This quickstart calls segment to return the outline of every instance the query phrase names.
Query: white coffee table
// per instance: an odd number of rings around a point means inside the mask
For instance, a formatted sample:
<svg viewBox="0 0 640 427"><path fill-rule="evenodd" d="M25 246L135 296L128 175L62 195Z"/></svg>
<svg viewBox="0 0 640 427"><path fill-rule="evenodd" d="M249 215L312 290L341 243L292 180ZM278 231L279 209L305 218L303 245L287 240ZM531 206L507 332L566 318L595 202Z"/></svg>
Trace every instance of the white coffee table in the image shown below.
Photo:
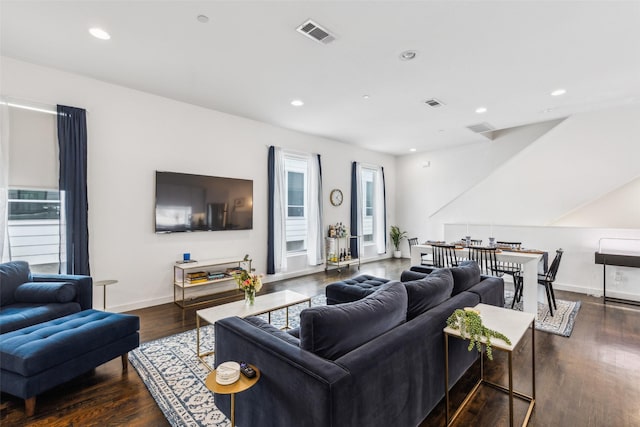
<svg viewBox="0 0 640 427"><path fill-rule="evenodd" d="M286 290L268 294L256 296L254 305L249 305L243 300L212 307L196 311L197 339L197 356L208 369L213 370L207 363L204 358L214 353L213 351L200 353L200 325L202 321L212 324L221 319L235 316L243 318L268 313L268 321L271 322L271 312L277 310L285 308L286 312L286 324L284 330L289 328L288 307L306 302L311 306L311 297L290 290Z"/></svg>
<svg viewBox="0 0 640 427"><path fill-rule="evenodd" d="M511 346L500 339L492 338L491 343L493 350L499 350L508 352L508 387L488 381L484 377L484 357L481 353L481 368L480 378L454 414L450 418L449 403L449 337L451 336L462 339L467 339L461 336L460 331L449 327L444 327L445 341L445 372L446 416L447 426L452 424L465 406L471 399L482 383L486 384L509 394L509 404L510 426L513 426L514 419L513 414L513 395L530 403L522 427L527 425L535 403L535 314L517 311L484 304L478 304L474 308L479 310L483 325L505 335L511 342ZM531 396L513 390L513 372L512 357L514 350L520 342L529 328L531 329L532 386L532 392Z"/></svg>

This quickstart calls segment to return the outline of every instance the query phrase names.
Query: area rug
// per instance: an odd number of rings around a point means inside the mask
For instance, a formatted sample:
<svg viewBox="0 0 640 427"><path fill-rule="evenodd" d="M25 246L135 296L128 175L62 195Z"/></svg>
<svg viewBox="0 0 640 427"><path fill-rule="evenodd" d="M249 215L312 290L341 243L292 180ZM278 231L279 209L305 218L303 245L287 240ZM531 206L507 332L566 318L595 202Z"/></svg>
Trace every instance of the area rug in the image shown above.
<svg viewBox="0 0 640 427"><path fill-rule="evenodd" d="M129 361L136 370L167 419L172 426L203 426L230 427L230 421L215 407L213 394L207 388L204 383L209 372L196 356L196 329L144 343L128 354ZM214 347L214 326L208 325L201 328L201 352L213 351ZM308 306L307 302L289 308L289 326L294 327L299 326L299 312ZM281 327L285 326L285 309L272 312L271 322L274 326ZM319 295L311 299L312 305L326 305L325 295ZM208 360L209 364L213 365L213 360ZM268 315L263 315L266 321Z"/></svg>
<svg viewBox="0 0 640 427"><path fill-rule="evenodd" d="M538 330L566 337L570 336L572 332L577 314L581 305L581 301L571 301L556 299L557 309L553 311L555 315L551 316L548 305L538 301L537 311L536 330ZM510 308L513 300L513 292L505 291L505 308ZM522 302L520 301L514 305L514 309L522 312Z"/></svg>

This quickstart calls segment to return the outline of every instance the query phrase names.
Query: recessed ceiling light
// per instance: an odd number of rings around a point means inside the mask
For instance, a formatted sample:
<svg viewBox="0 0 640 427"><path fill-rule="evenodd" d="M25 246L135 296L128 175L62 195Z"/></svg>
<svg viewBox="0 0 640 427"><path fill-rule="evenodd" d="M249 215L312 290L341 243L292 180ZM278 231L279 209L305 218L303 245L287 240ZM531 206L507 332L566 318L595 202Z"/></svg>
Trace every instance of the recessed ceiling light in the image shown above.
<svg viewBox="0 0 640 427"><path fill-rule="evenodd" d="M362 96L364 100L365 99L369 99L370 97L370 96L365 94L365 95Z"/></svg>
<svg viewBox="0 0 640 427"><path fill-rule="evenodd" d="M475 112L479 114L483 114L483 113L487 112L487 108L485 107L480 107L476 109Z"/></svg>
<svg viewBox="0 0 640 427"><path fill-rule="evenodd" d="M553 110L552 108L549 108L545 109L541 112L544 113L546 113L544 114L552 112Z"/></svg>
<svg viewBox="0 0 640 427"><path fill-rule="evenodd" d="M302 100L296 99L291 101L291 105L294 106L299 107L304 105L304 102Z"/></svg>
<svg viewBox="0 0 640 427"><path fill-rule="evenodd" d="M207 23L209 21L209 17L201 14L197 16L197 20L201 23Z"/></svg>
<svg viewBox="0 0 640 427"><path fill-rule="evenodd" d="M409 151L411 152L415 152L418 150L415 148L410 148Z"/></svg>
<svg viewBox="0 0 640 427"><path fill-rule="evenodd" d="M412 50L408 50L403 52L399 55L399 56L401 60L406 61L413 60L417 56L417 52Z"/></svg>
<svg viewBox="0 0 640 427"><path fill-rule="evenodd" d="M564 89L558 89L551 92L551 96L560 96L565 94L566 92L566 90Z"/></svg>
<svg viewBox="0 0 640 427"><path fill-rule="evenodd" d="M103 40L109 40L111 37L109 33L108 33L104 30L100 28L95 27L89 29L90 34L96 38Z"/></svg>

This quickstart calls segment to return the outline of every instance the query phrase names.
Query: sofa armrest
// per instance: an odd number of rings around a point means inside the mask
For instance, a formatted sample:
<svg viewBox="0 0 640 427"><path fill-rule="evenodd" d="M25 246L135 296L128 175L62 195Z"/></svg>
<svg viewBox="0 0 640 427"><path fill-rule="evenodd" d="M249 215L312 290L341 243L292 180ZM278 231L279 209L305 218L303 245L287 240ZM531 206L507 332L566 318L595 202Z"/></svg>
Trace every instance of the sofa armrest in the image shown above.
<svg viewBox="0 0 640 427"><path fill-rule="evenodd" d="M44 274L32 274L32 282L70 282L76 286L76 294L77 292L76 301L81 305L81 310L85 310L93 308L93 286L92 277L88 276L80 275L45 274Z"/></svg>
<svg viewBox="0 0 640 427"><path fill-rule="evenodd" d="M268 427L291 425L335 426L332 421L335 416L334 390L349 377L349 373L336 363L319 357L314 354L273 335L244 319L236 317L230 317L215 322L215 353L216 365L228 361L243 361L255 365L261 373L261 378L257 385L242 393L243 407L252 409L248 411L235 412L237 425L258 425ZM215 394L215 403L228 417L230 413L230 400L228 395Z"/></svg>
<svg viewBox="0 0 640 427"><path fill-rule="evenodd" d="M480 297L480 302L486 304L492 305L500 307L504 307L504 281L502 277L488 276L483 275L480 282L468 289L468 291L474 293Z"/></svg>

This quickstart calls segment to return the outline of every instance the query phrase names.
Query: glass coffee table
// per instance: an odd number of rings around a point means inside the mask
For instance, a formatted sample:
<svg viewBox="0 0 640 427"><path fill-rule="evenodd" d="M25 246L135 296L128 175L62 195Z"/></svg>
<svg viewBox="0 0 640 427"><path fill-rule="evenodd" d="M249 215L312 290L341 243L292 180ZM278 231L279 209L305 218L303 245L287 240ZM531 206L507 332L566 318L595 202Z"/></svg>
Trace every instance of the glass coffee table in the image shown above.
<svg viewBox="0 0 640 427"><path fill-rule="evenodd" d="M249 305L243 300L204 309L196 311L197 347L197 356L210 371L212 370L211 366L206 362L205 358L215 353L212 351L200 353L200 329L202 321L212 324L221 319L236 316L242 318L264 314L268 314L268 321L271 322L271 312L281 309L285 309L286 323L284 329L289 329L289 307L306 302L311 306L311 297L290 290L286 290L268 294L256 296L254 305Z"/></svg>
<svg viewBox="0 0 640 427"><path fill-rule="evenodd" d="M491 338L491 344L495 355L495 350L508 352L508 387L488 381L484 377L484 350L480 357L480 378L459 407L452 416L450 416L449 379L449 336L461 339L468 339L461 335L460 331L446 326L443 331L445 336L445 383L446 425L451 425L482 384L486 384L509 394L509 412L510 426L514 426L513 405L514 396L530 403L522 425L527 425L535 403L535 314L517 311L484 304L478 304L473 308L479 310L483 325L504 334L511 341L511 345L498 338ZM513 371L512 356L514 351L530 327L531 331L532 395L530 396L513 390Z"/></svg>

